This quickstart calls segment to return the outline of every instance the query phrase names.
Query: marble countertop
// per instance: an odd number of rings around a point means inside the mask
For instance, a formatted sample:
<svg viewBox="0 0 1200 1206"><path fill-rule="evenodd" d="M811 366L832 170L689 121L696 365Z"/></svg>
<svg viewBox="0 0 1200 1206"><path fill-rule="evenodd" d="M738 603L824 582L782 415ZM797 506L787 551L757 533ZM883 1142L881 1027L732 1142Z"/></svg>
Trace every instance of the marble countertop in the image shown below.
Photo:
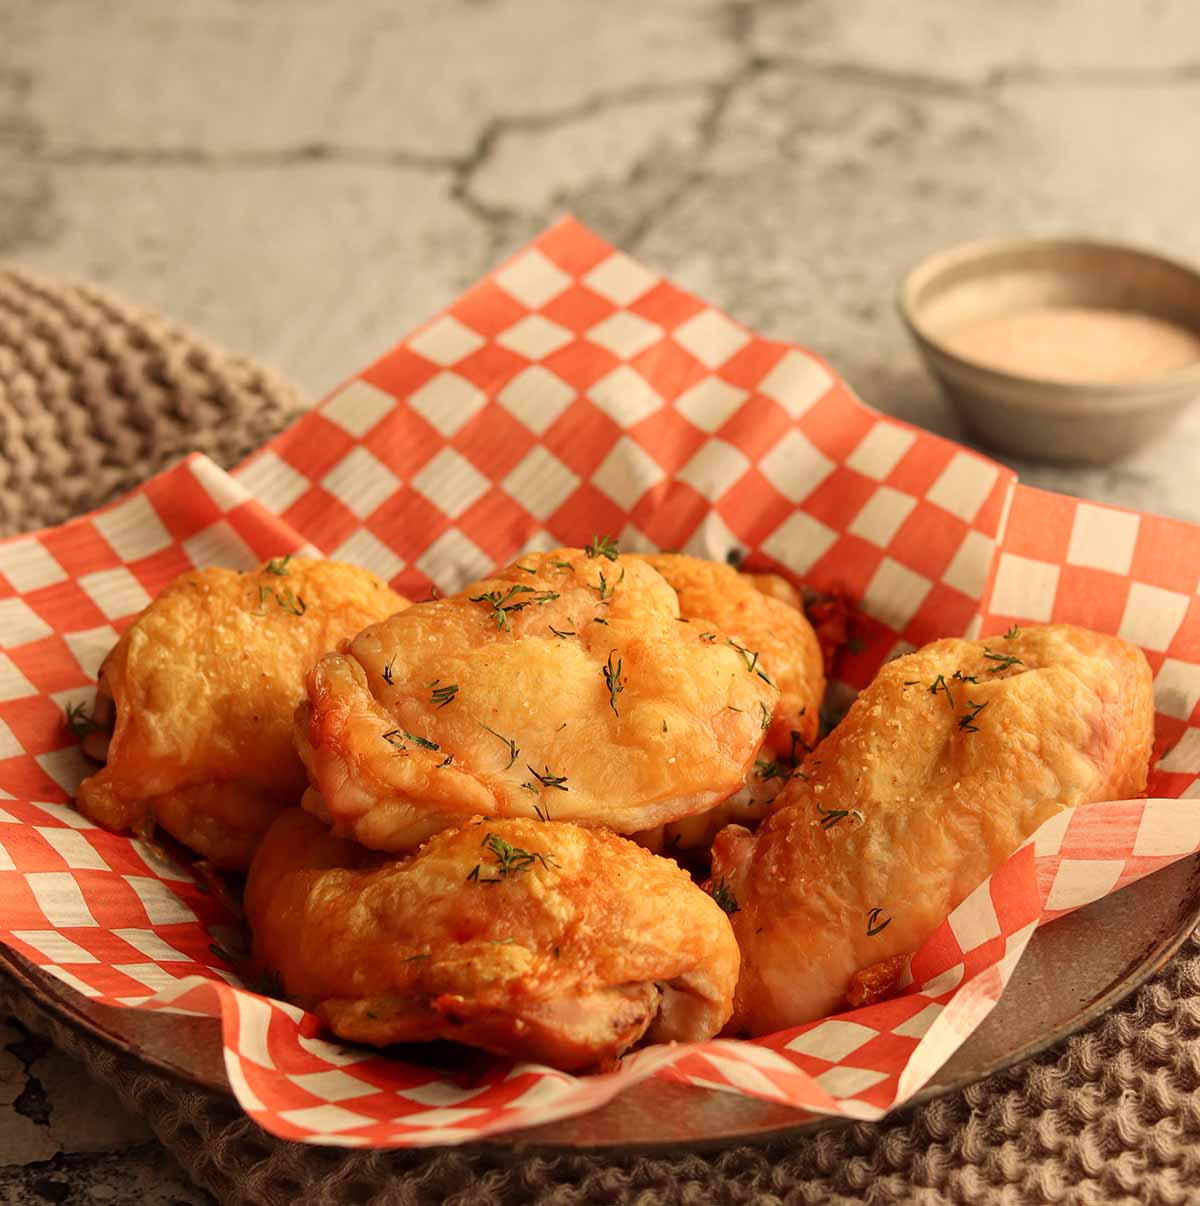
<svg viewBox="0 0 1200 1206"><path fill-rule="evenodd" d="M916 359L893 310L900 275L925 253L963 239L1011 232L1076 233L1123 239L1199 262L1200 16L1192 0L1132 0L1099 13L1090 0L1054 0L1018 11L986 0L917 0L899 10L888 0L671 0L545 0L362 0L350 7L317 0L226 0L165 6L154 0L128 0L101 13L64 0L8 0L0 9L0 259L62 277L91 279L202 331L321 395L565 210L768 336L802 341L830 359L869 403L957 439L963 433ZM0 1032L0 1200L201 1203L145 1129L45 1044L12 1026ZM1166 438L1119 464L1096 470L1017 464L1028 483L1200 521L1200 406Z"/></svg>

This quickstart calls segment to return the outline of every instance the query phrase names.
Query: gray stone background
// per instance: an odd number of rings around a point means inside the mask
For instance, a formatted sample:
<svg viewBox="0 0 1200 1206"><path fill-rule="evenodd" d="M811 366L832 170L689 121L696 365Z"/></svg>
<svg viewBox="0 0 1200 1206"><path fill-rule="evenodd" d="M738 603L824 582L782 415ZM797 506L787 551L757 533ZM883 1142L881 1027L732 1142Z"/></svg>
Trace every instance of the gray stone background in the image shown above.
<svg viewBox="0 0 1200 1206"><path fill-rule="evenodd" d="M766 335L805 342L829 358L870 403L950 436L962 434L909 347L892 308L897 279L923 254L964 238L1014 232L1112 236L1200 261L1200 7L1195 0L584 0L124 0L0 0L0 259L66 278L88 278L196 328L321 395L565 210ZM201 1203L146 1132L65 1058L12 1026L0 1028L0 1195L5 1201ZM1166 439L1118 465L1084 471L1019 464L1025 481L1200 521L1200 406Z"/></svg>

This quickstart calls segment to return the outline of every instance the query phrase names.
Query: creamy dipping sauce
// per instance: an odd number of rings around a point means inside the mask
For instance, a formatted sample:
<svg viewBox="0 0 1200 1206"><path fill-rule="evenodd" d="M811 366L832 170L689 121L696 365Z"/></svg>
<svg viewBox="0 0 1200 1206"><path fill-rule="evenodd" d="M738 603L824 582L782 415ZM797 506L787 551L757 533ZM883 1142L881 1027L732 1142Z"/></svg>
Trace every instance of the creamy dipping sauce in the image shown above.
<svg viewBox="0 0 1200 1206"><path fill-rule="evenodd" d="M1138 380L1167 374L1200 362L1200 334L1166 320L1140 313L1088 307L1041 307L973 321L952 332L942 341L951 352L980 365L1016 375L1061 382L1110 383Z"/></svg>

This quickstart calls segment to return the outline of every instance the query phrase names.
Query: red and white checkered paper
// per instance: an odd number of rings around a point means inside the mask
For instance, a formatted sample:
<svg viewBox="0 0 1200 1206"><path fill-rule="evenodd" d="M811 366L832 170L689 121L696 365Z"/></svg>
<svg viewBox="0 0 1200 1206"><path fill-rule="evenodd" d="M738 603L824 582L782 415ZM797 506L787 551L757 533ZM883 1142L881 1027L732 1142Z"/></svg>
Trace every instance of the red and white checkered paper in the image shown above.
<svg viewBox="0 0 1200 1206"><path fill-rule="evenodd" d="M357 1147L448 1145L589 1110L646 1076L668 1076L705 1089L756 1095L810 1110L872 1120L913 1095L993 1007L1035 927L1198 849L1200 835L1200 528L1023 488L1006 469L955 444L877 414L857 400L821 359L796 346L764 340L611 247L573 220L560 222L229 475L196 455L100 512L0 545L0 939L97 1002L221 1017L227 1076L244 1110L269 1131L296 1140ZM1053 818L946 920L912 961L912 985L897 999L760 1039L642 1049L609 1074L581 1078L536 1065L496 1062L472 1080L322 1040L315 1017L247 990L209 950L210 927L229 922L214 899L143 843L103 832L72 811L69 799L88 766L62 722L66 705L89 698L99 662L122 628L173 576L196 565L244 566L301 548L365 565L418 599L434 584L448 592L525 549L582 544L595 532L619 533L623 549L674 548L723 560L732 549L820 589L843 589L863 611L862 646L842 653L837 676L842 694L865 685L887 656L939 636L996 632L1013 622L1071 621L1122 635L1144 648L1156 673L1157 737L1151 799L1100 804Z"/></svg>

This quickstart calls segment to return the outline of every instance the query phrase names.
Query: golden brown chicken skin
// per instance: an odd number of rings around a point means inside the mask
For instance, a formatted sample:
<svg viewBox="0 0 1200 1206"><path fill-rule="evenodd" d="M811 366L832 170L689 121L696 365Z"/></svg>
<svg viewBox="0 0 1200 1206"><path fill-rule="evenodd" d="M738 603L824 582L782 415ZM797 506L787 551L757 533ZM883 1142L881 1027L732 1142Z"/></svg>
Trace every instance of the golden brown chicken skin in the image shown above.
<svg viewBox="0 0 1200 1206"><path fill-rule="evenodd" d="M765 745L776 757L789 758L798 750L802 751L817 738L821 702L825 687L822 654L797 592L780 576L743 574L726 565L680 554L647 554L638 556L662 575L678 595L680 615L703 630L705 624L758 654L758 664L779 688Z"/></svg>
<svg viewBox="0 0 1200 1206"><path fill-rule="evenodd" d="M99 728L87 737L84 749L106 765L82 784L76 797L80 812L113 831L140 830L150 820L218 867L245 871L258 841L282 807L297 803L307 780L291 739L292 717L308 670L322 654L369 624L407 606L408 602L363 568L334 562L280 557L247 574L215 567L183 574L162 591L125 632L101 666L94 718Z"/></svg>
<svg viewBox="0 0 1200 1206"><path fill-rule="evenodd" d="M506 1056L538 1060L565 1069L589 1068L613 1059L639 1040L686 1041L712 1038L729 1016L738 963L737 947L725 913L675 865L609 833L557 822L479 820L439 834L409 857L384 856L330 835L320 821L293 809L277 819L257 852L247 881L245 905L258 963L278 975L285 996L317 1012L335 1034L372 1045L448 1038Z"/></svg>
<svg viewBox="0 0 1200 1206"><path fill-rule="evenodd" d="M313 784L303 806L368 847L395 852L410 850L431 834L473 816L542 816L631 832L705 810L739 790L752 767L779 693L723 635L679 622L676 594L654 568L634 557L589 557L583 550L531 554L453 597L421 603L362 632L343 653L322 658L308 677L308 698L297 714L296 742Z"/></svg>
<svg viewBox="0 0 1200 1206"><path fill-rule="evenodd" d="M713 881L732 895L740 910L732 918L744 959L729 1033L763 1034L826 1015L841 1007L855 972L917 949L952 910L1046 819L1066 808L1095 801L1133 797L1144 792L1152 740L1153 706L1150 669L1141 651L1116 638L1069 626L1051 626L978 641L941 640L887 664L788 785L755 835L734 825L718 834L713 850Z"/></svg>

